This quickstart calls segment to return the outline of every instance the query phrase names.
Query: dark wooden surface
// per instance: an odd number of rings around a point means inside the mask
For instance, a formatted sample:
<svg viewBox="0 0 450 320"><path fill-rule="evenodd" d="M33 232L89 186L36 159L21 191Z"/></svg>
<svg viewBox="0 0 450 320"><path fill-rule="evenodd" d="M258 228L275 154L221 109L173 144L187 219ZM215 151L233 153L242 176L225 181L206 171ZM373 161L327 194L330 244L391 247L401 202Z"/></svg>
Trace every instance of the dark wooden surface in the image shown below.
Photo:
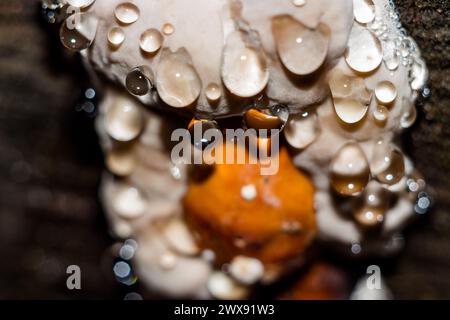
<svg viewBox="0 0 450 320"><path fill-rule="evenodd" d="M75 108L82 91L88 84L75 57L64 55L60 49L55 35L49 37L49 31L39 19L37 0L2 0L0 4L0 298L57 298L61 299L84 298L121 298L129 290L116 283L111 272L112 260L108 250L113 241L110 237L96 196L103 162L92 125L92 119L85 112L77 112ZM395 261L387 264L387 281L397 298L450 298L450 104L450 10L448 0L423 1L399 0L401 19L420 45L431 72L430 81L431 97L420 103L420 122L404 137L410 153L434 190L435 210L427 217L420 219L406 234L406 249ZM78 292L67 291L65 268L72 263L82 267L82 290Z"/></svg>

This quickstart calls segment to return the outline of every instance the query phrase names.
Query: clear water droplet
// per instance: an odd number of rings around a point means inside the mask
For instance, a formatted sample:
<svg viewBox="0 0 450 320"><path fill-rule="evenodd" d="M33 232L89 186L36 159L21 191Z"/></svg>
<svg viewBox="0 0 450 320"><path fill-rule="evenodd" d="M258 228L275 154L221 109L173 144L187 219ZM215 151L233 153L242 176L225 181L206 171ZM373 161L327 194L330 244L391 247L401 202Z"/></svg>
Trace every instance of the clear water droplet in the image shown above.
<svg viewBox="0 0 450 320"><path fill-rule="evenodd" d="M170 23L165 23L162 28L162 31L164 35L171 35L173 34L175 30L174 26Z"/></svg>
<svg viewBox="0 0 450 320"><path fill-rule="evenodd" d="M295 6L300 7L304 6L306 4L306 0L292 0L292 2Z"/></svg>
<svg viewBox="0 0 450 320"><path fill-rule="evenodd" d="M185 48L178 49L175 53L166 48L162 50L160 62L158 66L156 82L156 86L160 97L164 102L170 106L178 108L186 107L190 105L199 97L202 87L200 78L192 63L192 59Z"/></svg>
<svg viewBox="0 0 450 320"><path fill-rule="evenodd" d="M328 52L328 46L329 38L328 31L325 25L321 24L315 29L310 29L300 22L291 16L287 15L283 15L272 18L272 29L279 56L284 66L291 72L297 75L308 75L319 69L324 62Z"/></svg>
<svg viewBox="0 0 450 320"><path fill-rule="evenodd" d="M375 95L378 101L383 104L388 105L392 103L393 103L397 96L397 90L395 86L392 82L388 81L382 81L377 84L375 90Z"/></svg>
<svg viewBox="0 0 450 320"><path fill-rule="evenodd" d="M140 11L138 7L134 4L130 2L125 2L117 5L114 11L115 16L119 22L126 24L131 24L135 22L139 19L140 13Z"/></svg>
<svg viewBox="0 0 450 320"><path fill-rule="evenodd" d="M215 83L209 83L205 90L205 94L208 100L212 102L216 102L217 101L221 98L222 94L222 91L219 85Z"/></svg>
<svg viewBox="0 0 450 320"><path fill-rule="evenodd" d="M152 81L153 75L149 67L145 66L141 66L136 68L135 68L128 73L126 79L125 84L127 89L130 93L134 95L141 96L148 94L152 86Z"/></svg>
<svg viewBox="0 0 450 320"><path fill-rule="evenodd" d="M110 29L108 33L108 41L112 46L117 47L119 46L124 42L125 38L125 34L123 30L120 28L118 27L114 27Z"/></svg>
<svg viewBox="0 0 450 320"><path fill-rule="evenodd" d="M376 122L383 124L387 121L389 115L389 111L386 107L382 105L378 105L374 111L373 112L373 116Z"/></svg>
<svg viewBox="0 0 450 320"><path fill-rule="evenodd" d="M367 29L357 24L354 24L351 31L346 52L345 53L345 59L350 68L358 72L367 73L376 70L381 63L383 56L382 47L378 38Z"/></svg>
<svg viewBox="0 0 450 320"><path fill-rule="evenodd" d="M363 119L366 115L369 107L356 100L352 99L338 98L333 98L334 109L339 119L348 124L353 124L357 123Z"/></svg>
<svg viewBox="0 0 450 320"><path fill-rule="evenodd" d="M106 112L105 119L105 127L108 134L117 141L130 141L137 137L143 129L144 121L144 117L140 108L135 102L129 99L117 98L114 103Z"/></svg>
<svg viewBox="0 0 450 320"><path fill-rule="evenodd" d="M60 31L60 39L63 45L67 48L73 51L80 51L88 48L93 42L95 38L97 30L98 23L98 19L93 14L89 13L75 13L66 19L61 26Z"/></svg>
<svg viewBox="0 0 450 320"><path fill-rule="evenodd" d="M330 165L330 180L333 187L339 194L351 196L357 195L362 191L363 191L369 180L370 176L369 164L363 151L357 143L353 142L349 142L342 147L334 156Z"/></svg>
<svg viewBox="0 0 450 320"><path fill-rule="evenodd" d="M374 20L375 16L375 8L374 4L372 0L353 0L353 11L355 19L358 22L364 24L368 23Z"/></svg>
<svg viewBox="0 0 450 320"><path fill-rule="evenodd" d="M396 50L395 49L391 57L385 57L385 64L388 69L388 70L393 71L397 69L399 67L400 63L400 53Z"/></svg>
<svg viewBox="0 0 450 320"><path fill-rule="evenodd" d="M149 53L153 53L157 51L161 48L164 39L161 33L156 29L152 28L147 30L146 30L141 34L140 39L140 48L145 52Z"/></svg>
<svg viewBox="0 0 450 320"><path fill-rule="evenodd" d="M91 5L96 1L94 0L66 0L69 5L75 7L81 8L85 8Z"/></svg>
<svg viewBox="0 0 450 320"><path fill-rule="evenodd" d="M405 170L404 157L401 151L391 144L381 139L375 142L373 154L370 164L371 171L378 181L384 184L389 185L393 185L399 182L403 178L405 174Z"/></svg>
<svg viewBox="0 0 450 320"><path fill-rule="evenodd" d="M229 35L226 42L223 53L223 61L221 71L223 83L231 93L240 97L253 97L262 91L267 85L269 78L269 73L264 54L262 49L246 43L243 39L244 35L236 31Z"/></svg>
<svg viewBox="0 0 450 320"><path fill-rule="evenodd" d="M403 113L401 117L400 124L402 128L408 128L412 126L416 120L417 116L417 111L415 105L410 101L406 98L402 98L403 106Z"/></svg>
<svg viewBox="0 0 450 320"><path fill-rule="evenodd" d="M305 111L301 113L293 116L292 115L284 130L284 134L287 141L292 147L299 149L304 149L316 140L319 135L321 131L316 112L310 111Z"/></svg>

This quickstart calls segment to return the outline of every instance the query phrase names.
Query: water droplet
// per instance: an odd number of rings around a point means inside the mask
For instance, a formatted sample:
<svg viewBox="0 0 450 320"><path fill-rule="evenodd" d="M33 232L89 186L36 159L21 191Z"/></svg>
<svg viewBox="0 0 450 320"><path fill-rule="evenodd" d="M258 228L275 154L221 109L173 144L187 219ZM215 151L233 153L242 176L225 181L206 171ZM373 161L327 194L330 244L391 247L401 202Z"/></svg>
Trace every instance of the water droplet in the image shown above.
<svg viewBox="0 0 450 320"><path fill-rule="evenodd" d="M144 214L147 204L141 193L138 189L125 184L120 186L115 190L111 205L117 214L123 218L130 219L138 218Z"/></svg>
<svg viewBox="0 0 450 320"><path fill-rule="evenodd" d="M105 120L105 127L108 134L117 141L129 141L137 137L140 133L144 125L144 120L142 112L139 106L132 100L123 98L118 98L110 108L106 111Z"/></svg>
<svg viewBox="0 0 450 320"><path fill-rule="evenodd" d="M256 47L245 42L241 33L236 31L229 35L226 42L223 53L223 61L221 71L223 82L227 89L232 93L240 97L251 97L256 95L262 91L267 85L269 78L269 74L264 54L261 47Z"/></svg>
<svg viewBox="0 0 450 320"><path fill-rule="evenodd" d="M385 57L385 64L388 69L388 70L392 71L396 70L399 66L400 62L400 53L396 50L395 49L391 57Z"/></svg>
<svg viewBox="0 0 450 320"><path fill-rule="evenodd" d="M284 134L287 141L292 147L299 149L305 148L315 141L319 135L321 131L316 112L305 111L301 113L293 116L292 115L284 130Z"/></svg>
<svg viewBox="0 0 450 320"><path fill-rule="evenodd" d="M149 53L153 53L157 51L161 48L164 39L161 33L156 29L152 28L147 30L146 30L141 34L140 39L140 48L145 52Z"/></svg>
<svg viewBox="0 0 450 320"><path fill-rule="evenodd" d="M127 278L131 273L131 268L129 264L123 261L119 261L114 265L113 270L116 277L121 278Z"/></svg>
<svg viewBox="0 0 450 320"><path fill-rule="evenodd" d="M367 186L362 195L354 200L353 205L353 214L356 221L361 225L367 227L373 227L380 224L384 221L384 216L388 209L389 205L389 192L379 184L375 181L371 181Z"/></svg>
<svg viewBox="0 0 450 320"><path fill-rule="evenodd" d="M351 252L355 255L357 255L361 253L362 249L361 245L358 243L353 243L351 246Z"/></svg>
<svg viewBox="0 0 450 320"><path fill-rule="evenodd" d="M377 178L377 180L384 184L390 185L394 185L402 179L405 174L405 167L403 153L391 144L381 139L377 141L376 140L375 144L372 158L370 163L370 167L373 175Z"/></svg>
<svg viewBox="0 0 450 320"><path fill-rule="evenodd" d="M174 33L175 29L173 25L170 23L165 23L162 28L162 32L166 35L170 35Z"/></svg>
<svg viewBox="0 0 450 320"><path fill-rule="evenodd" d="M373 112L373 116L376 121L382 124L384 124L387 120L389 115L389 111L386 107L382 105L378 105L374 111Z"/></svg>
<svg viewBox="0 0 450 320"><path fill-rule="evenodd" d="M355 19L358 22L364 24L368 23L374 20L375 16L375 7L372 0L353 0L353 11Z"/></svg>
<svg viewBox="0 0 450 320"><path fill-rule="evenodd" d="M229 272L233 278L243 284L248 285L252 285L259 281L263 277L264 273L264 266L261 261L257 259L244 256L235 256L231 262L229 268Z"/></svg>
<svg viewBox="0 0 450 320"><path fill-rule="evenodd" d="M383 56L381 44L378 38L371 32L367 29L357 24L354 24L351 31L346 52L345 53L345 59L350 68L358 72L367 73L377 69L382 60Z"/></svg>
<svg viewBox="0 0 450 320"><path fill-rule="evenodd" d="M196 148L200 150L204 150L207 146L213 142L213 140L210 140L205 137L205 132L209 130L215 130L219 131L217 122L213 120L193 118L189 124L188 127L192 141L192 145Z"/></svg>
<svg viewBox="0 0 450 320"><path fill-rule="evenodd" d="M406 98L402 98L403 106L403 113L401 117L400 124L402 128L408 128L412 126L416 120L417 116L417 111L415 105L410 101Z"/></svg>
<svg viewBox="0 0 450 320"><path fill-rule="evenodd" d="M283 64L289 71L297 75L307 75L312 73L318 69L325 61L328 51L328 47L329 37L327 29L322 23L315 29L310 29L289 15L284 15L273 18L272 23L272 28L277 48L278 53Z"/></svg>
<svg viewBox="0 0 450 320"><path fill-rule="evenodd" d="M111 45L115 47L117 47L121 45L124 42L125 38L125 34L123 30L121 28L117 27L114 27L110 29L108 33L108 40Z"/></svg>
<svg viewBox="0 0 450 320"><path fill-rule="evenodd" d="M91 5L96 1L94 0L66 0L69 5L75 7L81 8L85 8Z"/></svg>
<svg viewBox="0 0 450 320"><path fill-rule="evenodd" d="M68 7L65 7L63 2L52 0L43 0L41 6L41 13L44 18L48 23L53 24L58 24L65 20L69 14L67 8Z"/></svg>
<svg viewBox="0 0 450 320"><path fill-rule="evenodd" d="M115 16L120 23L129 24L133 23L137 21L140 15L140 11L138 7L134 4L130 2L125 2L118 5L117 5L114 11Z"/></svg>
<svg viewBox="0 0 450 320"><path fill-rule="evenodd" d="M205 94L208 100L212 102L218 101L221 97L222 96L222 92L220 87L218 84L214 83L209 83L205 90Z"/></svg>
<svg viewBox="0 0 450 320"><path fill-rule="evenodd" d="M61 26L60 31L60 39L63 45L67 48L73 51L79 51L83 50L87 48L91 45L95 38L97 30L98 23L98 19L93 14L89 13L75 13L66 19Z"/></svg>
<svg viewBox="0 0 450 320"><path fill-rule="evenodd" d="M396 99L397 95L397 90L395 86L392 82L388 81L382 81L377 84L375 90L375 95L378 101L383 104L388 105L392 103Z"/></svg>
<svg viewBox="0 0 450 320"><path fill-rule="evenodd" d="M415 212L419 214L423 214L427 213L430 208L432 204L432 200L430 196L425 192L420 192L417 198L416 204L415 204L414 208Z"/></svg>
<svg viewBox="0 0 450 320"><path fill-rule="evenodd" d="M292 0L292 2L295 6L300 7L304 6L306 4L306 0Z"/></svg>
<svg viewBox="0 0 450 320"><path fill-rule="evenodd" d="M135 169L137 165L137 160L133 152L132 148L125 146L115 146L107 153L105 162L107 167L110 171L116 175L121 176L127 176L131 174Z"/></svg>
<svg viewBox="0 0 450 320"><path fill-rule="evenodd" d="M177 265L178 259L176 255L170 252L165 252L167 253L162 254L159 261L159 264L163 269L168 270L172 269Z"/></svg>
<svg viewBox="0 0 450 320"><path fill-rule="evenodd" d="M150 90L152 86L152 82L151 79L153 79L153 75L149 67L145 66L142 66L135 68L128 73L126 79L125 84L127 89L130 93L134 95L141 96L146 95Z"/></svg>
<svg viewBox="0 0 450 320"><path fill-rule="evenodd" d="M366 157L363 151L357 143L349 142L342 147L334 156L331 162L330 169L330 180L333 187L339 194L352 196L360 193L368 183L370 175L369 165Z"/></svg>
<svg viewBox="0 0 450 320"><path fill-rule="evenodd" d="M353 124L357 123L363 119L366 115L369 107L356 100L350 99L334 98L333 101L335 111L338 117L344 122L348 124Z"/></svg>
<svg viewBox="0 0 450 320"><path fill-rule="evenodd" d="M173 107L179 108L186 107L193 103L198 97L201 91L201 80L194 67L190 56L186 49L182 48L177 50L176 52L172 52L168 49L164 48L162 52L160 61L157 72L156 85L160 98L167 104Z"/></svg>
<svg viewBox="0 0 450 320"><path fill-rule="evenodd" d="M262 109L252 108L247 111L244 116L245 123L248 128L259 129L277 129L282 130L288 119L289 115L289 111L285 106L279 105L275 105L270 108L266 108Z"/></svg>

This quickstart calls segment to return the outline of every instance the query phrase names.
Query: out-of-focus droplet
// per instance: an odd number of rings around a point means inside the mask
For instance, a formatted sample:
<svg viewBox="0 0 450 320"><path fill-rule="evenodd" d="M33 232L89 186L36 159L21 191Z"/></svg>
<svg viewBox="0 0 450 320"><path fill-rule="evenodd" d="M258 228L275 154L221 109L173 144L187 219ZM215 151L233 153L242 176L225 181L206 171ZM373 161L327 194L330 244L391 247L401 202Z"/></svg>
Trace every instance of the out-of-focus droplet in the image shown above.
<svg viewBox="0 0 450 320"><path fill-rule="evenodd" d="M205 133L206 131L211 130L219 131L219 128L217 122L213 120L193 118L189 124L188 127L192 141L192 145L197 149L202 150L212 143L213 141L206 138Z"/></svg>
<svg viewBox="0 0 450 320"><path fill-rule="evenodd" d="M375 95L378 101L383 104L387 105L393 103L397 96L397 90L395 86L392 82L388 81L380 81L376 86L375 91Z"/></svg>
<svg viewBox="0 0 450 320"><path fill-rule="evenodd" d="M161 255L159 262L159 264L163 269L168 270L172 269L176 266L178 261L178 257L173 253L168 251Z"/></svg>
<svg viewBox="0 0 450 320"><path fill-rule="evenodd" d="M218 101L221 97L222 95L222 91L219 85L215 83L209 83L205 90L205 94L208 100L212 102Z"/></svg>
<svg viewBox="0 0 450 320"><path fill-rule="evenodd" d="M374 111L373 112L373 116L376 121L382 124L384 124L387 120L389 115L389 111L386 107L382 105L378 105Z"/></svg>
<svg viewBox="0 0 450 320"><path fill-rule="evenodd" d="M432 204L432 200L430 196L425 192L420 192L418 195L414 208L415 212L419 214L424 214L428 212Z"/></svg>
<svg viewBox="0 0 450 320"><path fill-rule="evenodd" d="M137 166L137 160L135 155L131 147L120 147L116 146L118 147L114 147L109 151L107 153L105 162L108 169L114 174L120 176L128 176L134 171Z"/></svg>
<svg viewBox="0 0 450 320"><path fill-rule="evenodd" d="M169 35L173 34L175 30L174 26L170 23L165 23L162 28L162 31L164 35Z"/></svg>
<svg viewBox="0 0 450 320"><path fill-rule="evenodd" d="M223 53L223 61L221 69L222 80L227 89L232 93L240 97L251 97L256 95L262 91L267 85L269 78L269 74L267 65L263 51L261 47L255 47L245 42L241 33L236 31L229 35L226 42Z"/></svg>
<svg viewBox="0 0 450 320"><path fill-rule="evenodd" d="M134 4L130 2L125 2L117 5L114 11L115 16L119 22L126 24L131 24L135 22L139 19L140 13L140 11L138 7Z"/></svg>
<svg viewBox="0 0 450 320"><path fill-rule="evenodd" d="M127 75L125 83L127 89L130 93L134 95L141 96L148 94L153 84L152 83L153 75L150 68L146 66L141 66L131 70Z"/></svg>
<svg viewBox="0 0 450 320"><path fill-rule="evenodd" d="M95 38L97 30L98 23L98 19L94 14L90 13L75 13L66 19L61 26L60 31L60 39L63 45L67 48L73 51L80 51L90 47Z"/></svg>
<svg viewBox="0 0 450 320"><path fill-rule="evenodd" d="M232 277L240 283L247 285L252 285L259 281L263 277L264 273L264 266L260 260L254 258L243 256L235 256L231 262L229 267L229 271Z"/></svg>
<svg viewBox="0 0 450 320"><path fill-rule="evenodd" d="M197 255L200 251L199 247L197 246L193 237L185 222L180 219L172 219L164 228L162 233L166 240L173 250L181 254L186 255Z"/></svg>
<svg viewBox="0 0 450 320"><path fill-rule="evenodd" d="M287 141L291 146L297 149L304 149L316 140L319 135L321 131L317 115L315 112L307 111L302 112L302 113L292 116L288 122L284 130L284 134Z"/></svg>
<svg viewBox="0 0 450 320"><path fill-rule="evenodd" d="M400 120L400 126L405 129L411 127L414 123L416 121L417 115L417 111L415 105L409 99L404 97L402 100L403 106L403 113Z"/></svg>
<svg viewBox="0 0 450 320"><path fill-rule="evenodd" d="M297 75L307 75L312 73L318 69L325 61L328 51L329 34L325 25L321 24L315 29L310 29L290 15L283 15L272 18L272 29L279 56L284 66L291 72Z"/></svg>
<svg viewBox="0 0 450 320"><path fill-rule="evenodd" d="M123 261L119 261L114 265L113 270L116 277L121 279L126 278L130 275L132 271L130 265L127 263Z"/></svg>
<svg viewBox="0 0 450 320"><path fill-rule="evenodd" d="M353 124L357 123L363 119L366 115L369 107L356 100L351 99L333 98L334 109L336 113L340 120L341 120L345 123L349 124Z"/></svg>
<svg viewBox="0 0 450 320"><path fill-rule="evenodd" d="M96 1L94 0L66 0L69 5L75 7L81 8L85 8L91 5Z"/></svg>
<svg viewBox="0 0 450 320"><path fill-rule="evenodd" d="M108 33L108 40L111 45L117 47L121 45L124 42L125 38L125 34L123 30L119 27L114 27L110 29Z"/></svg>
<svg viewBox="0 0 450 320"><path fill-rule="evenodd" d="M371 171L378 181L384 184L393 185L400 181L405 175L405 170L404 157L401 151L391 144L379 138L375 143L373 154L370 164Z"/></svg>
<svg viewBox="0 0 450 320"><path fill-rule="evenodd" d="M306 4L306 0L292 0L292 2L295 6L300 7L304 6Z"/></svg>
<svg viewBox="0 0 450 320"><path fill-rule="evenodd" d="M411 69L411 77L412 79L411 84L411 88L414 90L418 90L424 87L428 78L428 72L427 68L425 64L422 60L416 59L415 60Z"/></svg>
<svg viewBox="0 0 450 320"><path fill-rule="evenodd" d="M107 111L105 117L105 127L108 134L117 141L129 141L137 137L143 129L144 123L144 116L139 106L133 100L122 98L118 98L114 103Z"/></svg>
<svg viewBox="0 0 450 320"><path fill-rule="evenodd" d="M330 169L330 180L333 187L339 194L352 196L358 194L363 191L369 180L370 176L369 164L363 151L357 143L353 142L349 142L342 147L334 156L331 162Z"/></svg>
<svg viewBox="0 0 450 320"><path fill-rule="evenodd" d="M361 244L356 242L351 244L351 248L350 249L352 254L357 255L359 255L361 253L362 249Z"/></svg>
<svg viewBox="0 0 450 320"><path fill-rule="evenodd" d="M262 109L252 108L247 111L244 116L245 123L248 128L259 129L277 129L282 130L289 117L289 112L286 106L279 105L275 105L270 108L266 108Z"/></svg>
<svg viewBox="0 0 450 320"><path fill-rule="evenodd" d="M70 14L65 6L65 3L55 0L43 0L41 4L41 13L44 18L48 23L53 24L58 24L65 20Z"/></svg>
<svg viewBox="0 0 450 320"><path fill-rule="evenodd" d="M375 7L372 0L353 0L353 11L355 19L358 22L364 24L368 23L374 20L375 16Z"/></svg>
<svg viewBox="0 0 450 320"><path fill-rule="evenodd" d="M366 28L357 24L354 24L351 31L346 52L345 53L345 59L350 68L358 72L367 73L376 70L381 63L383 56L382 47L379 39L370 31Z"/></svg>
<svg viewBox="0 0 450 320"><path fill-rule="evenodd" d="M111 204L116 213L122 218L131 219L137 218L143 215L147 206L147 203L144 198L140 191L136 188L125 184L121 185L115 190L113 199Z"/></svg>
<svg viewBox="0 0 450 320"><path fill-rule="evenodd" d="M242 299L246 297L249 292L245 286L241 285L231 278L222 272L213 272L208 281L207 286L208 290L215 298L225 300L233 300Z"/></svg>
<svg viewBox="0 0 450 320"><path fill-rule="evenodd" d="M161 33L157 29L153 28L145 30L141 35L140 38L140 48L145 52L149 53L153 53L157 51L161 48L164 39Z"/></svg>
<svg viewBox="0 0 450 320"><path fill-rule="evenodd" d="M355 198L353 205L353 215L356 221L361 225L365 227L373 227L380 224L384 221L384 216L388 209L390 197L389 196L389 192L378 183L375 181L371 181L363 192L360 197Z"/></svg>
<svg viewBox="0 0 450 320"><path fill-rule="evenodd" d="M156 81L156 88L161 99L170 106L177 108L181 108L186 107L193 103L199 96L201 91L201 81L199 76L192 63L192 60L189 54L185 48L180 48L175 52L169 51L171 50L166 48L162 51L160 61L158 67Z"/></svg>

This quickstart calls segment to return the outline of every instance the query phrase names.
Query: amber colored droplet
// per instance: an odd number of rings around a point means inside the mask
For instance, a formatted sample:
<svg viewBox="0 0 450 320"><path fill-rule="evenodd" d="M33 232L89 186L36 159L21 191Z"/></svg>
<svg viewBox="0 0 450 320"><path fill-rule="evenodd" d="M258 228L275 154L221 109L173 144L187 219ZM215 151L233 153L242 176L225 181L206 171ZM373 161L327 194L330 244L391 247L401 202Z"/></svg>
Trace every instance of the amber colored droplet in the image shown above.
<svg viewBox="0 0 450 320"><path fill-rule="evenodd" d="M246 112L244 116L245 122L248 128L259 129L282 129L287 121L289 116L289 113L286 107L278 105L265 109L260 109L254 108L250 109Z"/></svg>
<svg viewBox="0 0 450 320"><path fill-rule="evenodd" d="M329 34L328 29L325 25L321 24L315 29L310 29L294 18L289 15L283 15L272 18L272 29L275 42L276 42L278 54L284 66L291 72L297 75L307 75L312 73L318 69L325 61L328 51Z"/></svg>
<svg viewBox="0 0 450 320"><path fill-rule="evenodd" d="M383 104L387 105L393 103L397 96L397 90L395 86L392 82L388 81L383 81L378 83L375 89L375 95L378 101Z"/></svg>
<svg viewBox="0 0 450 320"><path fill-rule="evenodd" d="M185 48L181 48L174 52L170 51L170 49L164 48L161 54L160 62L157 69L156 86L160 97L167 105L177 108L181 108L186 107L194 102L199 97L202 87L200 78L192 63L192 60L189 54Z"/></svg>
<svg viewBox="0 0 450 320"><path fill-rule="evenodd" d="M375 181L371 181L367 186L363 193L355 199L352 205L353 207L353 215L355 219L361 226L368 227L372 227L376 226L380 224L384 221L384 215L388 209L390 200L389 191L382 187L379 183Z"/></svg>
<svg viewBox="0 0 450 320"><path fill-rule="evenodd" d="M130 2L125 2L118 5L117 5L114 11L116 18L122 23L126 24L130 24L135 22L139 19L140 13L140 11L138 7L134 4Z"/></svg>
<svg viewBox="0 0 450 320"><path fill-rule="evenodd" d="M369 180L370 176L369 164L363 151L357 143L353 142L350 142L346 144L336 153L331 162L330 169L330 180L333 187L339 194L352 196L358 194L363 191Z"/></svg>
<svg viewBox="0 0 450 320"><path fill-rule="evenodd" d="M134 171L137 166L137 160L135 155L131 146L115 146L107 152L106 159L106 165L109 170L113 173L118 176L128 176Z"/></svg>

